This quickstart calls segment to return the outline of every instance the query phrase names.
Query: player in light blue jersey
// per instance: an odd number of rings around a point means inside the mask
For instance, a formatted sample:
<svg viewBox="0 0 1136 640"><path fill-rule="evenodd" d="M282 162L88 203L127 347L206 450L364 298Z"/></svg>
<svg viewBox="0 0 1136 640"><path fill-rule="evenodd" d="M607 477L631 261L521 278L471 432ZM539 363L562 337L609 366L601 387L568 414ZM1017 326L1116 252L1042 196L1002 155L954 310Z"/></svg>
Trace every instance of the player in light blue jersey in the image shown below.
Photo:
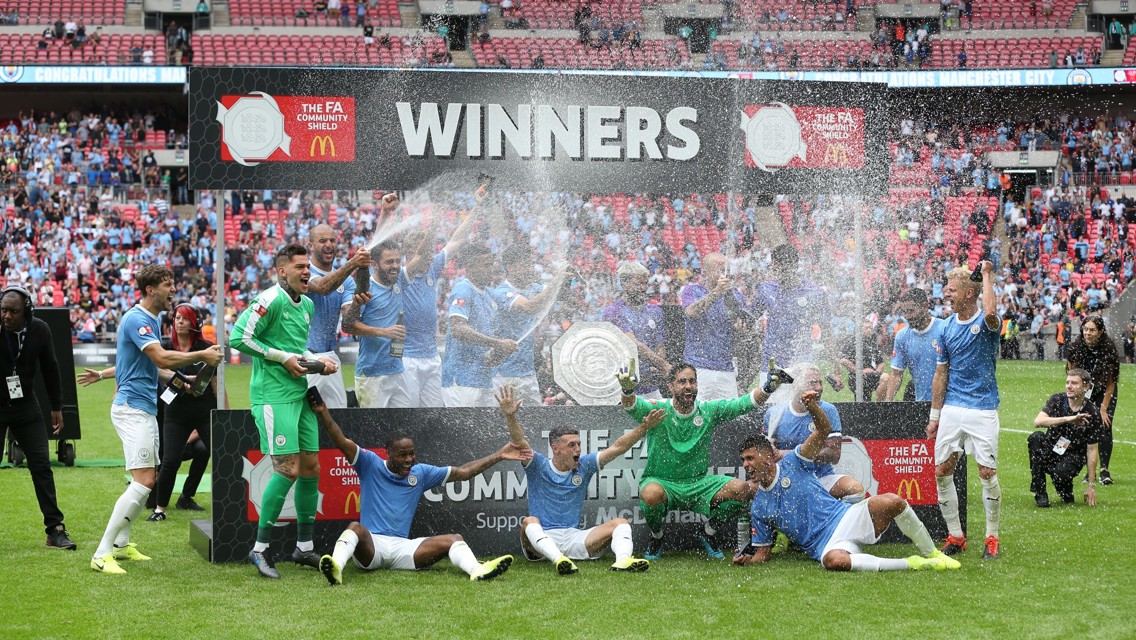
<svg viewBox="0 0 1136 640"><path fill-rule="evenodd" d="M408 233L404 245L413 255L408 258L401 279L406 336L403 361L404 373L411 407L445 407L441 389L441 359L439 355L437 336L438 328L438 286L448 261L463 245L473 225L476 204L452 233L441 251L431 256L437 234L436 225L424 231L415 230ZM474 195L479 204L486 192L483 186Z"/></svg>
<svg viewBox="0 0 1136 640"><path fill-rule="evenodd" d="M748 480L757 485L750 512L752 529L751 542L734 556L734 563L742 566L770 561L774 528L786 534L827 570L840 571L946 570L959 568L959 563L937 550L927 530L907 502L894 493L876 495L852 506L831 497L817 479L815 457L826 448L831 426L815 392L806 392L801 398L817 428L792 451L782 452L764 435L750 435L740 445L741 458ZM881 558L861 552L862 546L876 543L893 521L914 543L920 554L903 559Z"/></svg>
<svg viewBox="0 0 1136 640"><path fill-rule="evenodd" d="M479 562L459 533L409 539L410 526L422 495L429 490L447 483L470 480L502 460L531 460L531 451L523 450L510 442L493 454L460 466L438 467L417 462L413 439L399 431L387 437L385 460L374 452L360 447L345 436L318 395L309 391L308 401L319 422L332 441L355 469L360 481L360 521L351 523L338 539L331 554L320 557L320 569L331 585L342 584L342 569L350 558L362 570L390 569L415 570L428 567L445 558L469 575L472 581L490 580L504 573L512 563L513 556L505 555L483 563Z"/></svg>
<svg viewBox="0 0 1136 640"><path fill-rule="evenodd" d="M370 267L370 255L365 248L360 247L352 257L336 269L334 264L339 252L337 232L328 224L318 224L311 230L309 247L311 277L306 295L315 304L308 337L307 348L315 357L333 359L338 365L341 361L336 351L342 310L350 303L355 292L355 283L353 275L358 268ZM346 408L347 398L341 371L329 375L307 374L308 387L318 387L322 396L331 408Z"/></svg>
<svg viewBox="0 0 1136 640"><path fill-rule="evenodd" d="M117 333L117 348L114 371L117 387L111 409L111 421L123 444L126 467L132 479L116 502L106 528L90 564L92 569L104 573L125 574L116 560L148 560L129 539L132 523L136 520L156 482L155 468L158 463L159 436L156 416L159 384L159 368L168 371L199 362L216 366L222 359L222 349L217 345L201 351L184 352L162 349L158 316L171 308L173 275L168 267L147 264L136 272L136 284L142 296L140 302L124 314Z"/></svg>
<svg viewBox="0 0 1136 640"><path fill-rule="evenodd" d="M935 441L936 474L940 506L950 534L941 550L951 556L966 549L966 540L960 524L958 499L953 477L959 452L964 452L974 458L979 468L986 519L986 535L983 558L998 558L1001 491L997 473L997 457L999 437L999 396L995 371L999 347L1001 322L998 315L993 287L993 265L988 261L981 261L981 283L973 280L970 269L959 267L948 272L944 296L956 313L947 320L940 339L937 366L932 385L932 406L927 427L927 437Z"/></svg>
<svg viewBox="0 0 1136 640"><path fill-rule="evenodd" d="M841 461L842 427L839 414L835 406L819 399L823 392L823 382L819 368L810 363L799 363L790 369L793 379L791 399L770 407L764 415L764 430L780 451L787 453L803 443L817 428L804 399L815 395L831 426L824 448L812 458L818 480L834 498L853 504L863 501L866 490L858 480L848 475L837 473L833 466Z"/></svg>
<svg viewBox="0 0 1136 640"><path fill-rule="evenodd" d="M494 259L491 252L484 245L466 245L459 257L459 262L465 270L465 277L457 281L451 291L446 307L447 325L446 346L442 366L443 399L446 407L490 407L495 406L490 362L517 351L517 343L513 340L494 337L497 306L488 294L487 288L492 284Z"/></svg>
<svg viewBox="0 0 1136 640"><path fill-rule="evenodd" d="M535 452L532 460L524 464L527 479L528 515L521 522L521 543L523 555L531 561L549 560L560 575L574 574L578 570L573 560L598 559L609 545L616 557L611 570L639 572L649 569L649 561L633 557L632 533L629 521L623 518L616 518L589 529L581 528L582 510L590 479L610 462L625 453L651 429L660 424L665 416L665 410L657 409L648 413L637 427L621 436L608 448L581 456L581 442L578 430L567 426L557 426L550 431L548 438L552 458ZM531 449L515 414L523 401L510 386L501 386L496 397L514 445L524 450Z"/></svg>
<svg viewBox="0 0 1136 640"><path fill-rule="evenodd" d="M406 340L405 326L399 323L399 318L403 313L401 274L401 249L395 241L387 240L371 249L371 258L374 265L367 292L357 292L344 314L343 322L345 331L360 338L358 357L355 370L355 390L361 408L411 408L408 385L403 375L404 368L401 356L391 356L392 340Z"/></svg>
<svg viewBox="0 0 1136 640"><path fill-rule="evenodd" d="M929 312L926 291L912 287L899 296L897 308L909 325L900 330L895 337L891 365L893 371L884 390L882 401L890 401L895 398L905 369L910 371L911 379L909 385L914 388L915 401L930 401L932 393L932 382L937 366L939 341L947 321L932 317Z"/></svg>
<svg viewBox="0 0 1136 640"><path fill-rule="evenodd" d="M357 269L371 266L370 253L362 247L336 270L334 264L339 252L337 232L328 224L319 224L311 231L309 251L311 258L309 289L305 295L314 302L314 311L306 349L318 357L332 359L339 363L339 357L335 350L338 340L341 313L350 303L355 292L354 274ZM347 406L347 399L341 372L329 375L311 374L307 376L309 387L317 386L331 408L343 408Z"/></svg>
<svg viewBox="0 0 1136 640"><path fill-rule="evenodd" d="M532 252L528 244L514 244L501 254L501 260L504 267L506 279L488 292L491 298L497 305L496 336L517 341L517 351L506 356L495 366L493 386L511 385L518 391L520 399L538 407L542 399L536 376L535 361L535 327L558 294L562 280L561 274L557 274L547 285L541 283L533 265Z"/></svg>

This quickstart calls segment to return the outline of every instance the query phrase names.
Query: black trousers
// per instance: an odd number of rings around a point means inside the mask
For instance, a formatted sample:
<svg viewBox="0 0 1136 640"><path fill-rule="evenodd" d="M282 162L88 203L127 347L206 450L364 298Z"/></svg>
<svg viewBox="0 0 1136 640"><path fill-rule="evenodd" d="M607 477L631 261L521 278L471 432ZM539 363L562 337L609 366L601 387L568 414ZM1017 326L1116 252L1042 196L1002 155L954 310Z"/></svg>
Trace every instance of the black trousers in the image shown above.
<svg viewBox="0 0 1136 640"><path fill-rule="evenodd" d="M1031 492L1038 493L1046 489L1047 475L1052 477L1054 487L1058 494L1064 496L1072 496L1074 479L1084 467L1086 462L1085 457L1069 450L1063 455L1056 454L1046 442L1045 432L1037 431L1030 435L1028 439L1029 460L1031 473Z"/></svg>
<svg viewBox="0 0 1136 640"><path fill-rule="evenodd" d="M1101 469L1108 469L1113 449L1113 429L1111 426L1105 429L1105 434L1098 446ZM1115 394L1109 404L1105 409L1110 419L1110 424L1112 424L1117 403L1117 398Z"/></svg>
<svg viewBox="0 0 1136 640"><path fill-rule="evenodd" d="M182 497L193 498L210 460L209 431L209 423L207 418L204 422L179 422L166 419L163 424L163 435L161 465L157 481L157 489L155 499L156 504L163 507L168 507L178 472L187 448L187 441L191 433L197 428L202 446L194 448L189 472L182 490Z"/></svg>
<svg viewBox="0 0 1136 640"><path fill-rule="evenodd" d="M58 506L53 473L50 460L48 437L43 418L37 403L33 399L27 407L0 407L0 433L6 428L12 432L12 438L21 445L31 476L39 507L44 519L45 532L50 532L57 526L63 524L64 517Z"/></svg>

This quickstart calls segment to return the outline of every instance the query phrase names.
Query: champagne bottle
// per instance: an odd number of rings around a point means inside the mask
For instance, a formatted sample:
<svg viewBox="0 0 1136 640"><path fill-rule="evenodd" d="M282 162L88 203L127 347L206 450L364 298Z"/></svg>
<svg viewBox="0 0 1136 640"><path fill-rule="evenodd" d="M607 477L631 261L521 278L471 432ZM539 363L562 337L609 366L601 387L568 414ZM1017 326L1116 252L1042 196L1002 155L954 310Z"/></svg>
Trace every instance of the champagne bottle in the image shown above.
<svg viewBox="0 0 1136 640"><path fill-rule="evenodd" d="M369 293L370 268L364 266L357 269L354 274L355 290L355 294L360 294Z"/></svg>
<svg viewBox="0 0 1136 640"><path fill-rule="evenodd" d="M403 358L405 339L391 339L390 356L394 358ZM400 311L395 325L402 325L404 316L403 312Z"/></svg>
<svg viewBox="0 0 1136 640"><path fill-rule="evenodd" d="M738 517L736 528L737 538L736 542L737 546L737 551L740 552L746 548L751 542L752 533L750 516L743 515Z"/></svg>
<svg viewBox="0 0 1136 640"><path fill-rule="evenodd" d="M203 364L194 381L190 389L191 394L196 397L201 397L208 387L216 371L216 367L208 364Z"/></svg>
<svg viewBox="0 0 1136 640"><path fill-rule="evenodd" d="M970 276L970 280L973 282L980 283L983 281L982 266L980 261L979 263L971 273Z"/></svg>

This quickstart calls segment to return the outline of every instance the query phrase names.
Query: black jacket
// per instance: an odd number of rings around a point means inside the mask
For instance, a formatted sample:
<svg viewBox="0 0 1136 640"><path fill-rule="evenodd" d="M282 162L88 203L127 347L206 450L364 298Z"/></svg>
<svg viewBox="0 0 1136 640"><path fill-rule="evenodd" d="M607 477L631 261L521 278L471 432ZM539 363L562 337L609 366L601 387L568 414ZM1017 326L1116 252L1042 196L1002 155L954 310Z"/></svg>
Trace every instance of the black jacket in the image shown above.
<svg viewBox="0 0 1136 640"><path fill-rule="evenodd" d="M38 406L38 402L35 397L35 377L38 368L42 366L43 377L52 411L62 410L62 386L59 367L53 347L50 329L43 320L32 318L27 325L23 348L19 348L17 334L0 328L0 373L4 379L13 374L13 357L19 349L19 356L15 366L15 372L19 375L24 398L16 400L10 400L7 384L0 384L0 408Z"/></svg>

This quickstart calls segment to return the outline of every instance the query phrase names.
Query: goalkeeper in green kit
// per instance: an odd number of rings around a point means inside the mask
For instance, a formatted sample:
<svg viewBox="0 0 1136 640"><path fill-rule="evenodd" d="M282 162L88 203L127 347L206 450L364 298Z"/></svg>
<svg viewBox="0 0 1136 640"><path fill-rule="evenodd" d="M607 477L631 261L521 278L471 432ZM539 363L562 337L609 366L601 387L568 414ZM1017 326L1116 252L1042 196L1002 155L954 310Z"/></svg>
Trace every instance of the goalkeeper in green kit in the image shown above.
<svg viewBox="0 0 1136 640"><path fill-rule="evenodd" d="M260 504L257 540L248 558L263 577L276 579L280 577L268 549L271 533L290 489L295 485L294 499L297 523L297 545L291 559L298 564L318 568L320 554L315 552L312 539L318 499L318 423L306 399L308 373L332 374L337 371L336 361L329 359L317 359L305 348L315 304L305 294L310 276L310 263L306 247L289 243L275 255L278 284L260 293L240 315L229 338L229 346L254 358L250 387L251 410L260 435L261 451L271 456L274 473L264 489Z"/></svg>
<svg viewBox="0 0 1136 640"><path fill-rule="evenodd" d="M792 383L792 378L771 361L765 386L738 398L698 402L697 370L692 364L682 363L672 368L669 377L670 400L645 400L636 396L635 360L631 359L629 368L621 370L617 377L622 390L622 406L635 420L641 420L654 408L664 408L667 414L662 423L647 434L648 459L640 483L640 507L651 533L645 557L653 561L661 558L663 549L663 524L668 510L691 511L709 517L700 541L709 557L719 559L725 557L713 541L717 526L747 509L754 495L753 486L735 477L708 474L710 438L716 427L762 406L773 392L783 383Z"/></svg>

